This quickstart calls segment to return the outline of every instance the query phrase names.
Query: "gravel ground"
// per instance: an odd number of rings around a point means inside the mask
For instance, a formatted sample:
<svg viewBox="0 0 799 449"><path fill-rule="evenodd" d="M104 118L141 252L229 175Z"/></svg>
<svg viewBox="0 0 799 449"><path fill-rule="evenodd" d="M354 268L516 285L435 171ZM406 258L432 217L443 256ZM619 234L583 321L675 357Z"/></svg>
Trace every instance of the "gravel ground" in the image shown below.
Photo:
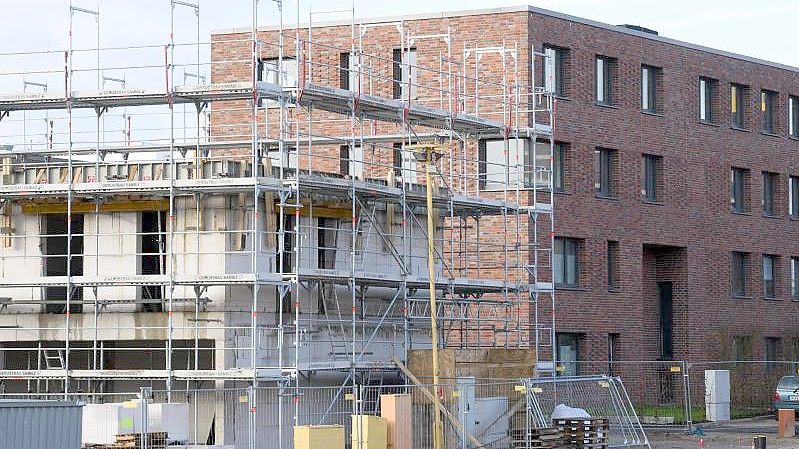
<svg viewBox="0 0 799 449"><path fill-rule="evenodd" d="M671 430L667 431L659 430L649 430L647 434L653 449L698 449L702 447L706 449L751 449L754 435L763 435L767 436L767 449L799 449L799 437L789 438L778 438L777 433L777 422L772 418L761 418L757 419L738 420L720 425L709 425L703 428L705 436L690 435L687 431ZM702 438L703 445L699 442Z"/></svg>

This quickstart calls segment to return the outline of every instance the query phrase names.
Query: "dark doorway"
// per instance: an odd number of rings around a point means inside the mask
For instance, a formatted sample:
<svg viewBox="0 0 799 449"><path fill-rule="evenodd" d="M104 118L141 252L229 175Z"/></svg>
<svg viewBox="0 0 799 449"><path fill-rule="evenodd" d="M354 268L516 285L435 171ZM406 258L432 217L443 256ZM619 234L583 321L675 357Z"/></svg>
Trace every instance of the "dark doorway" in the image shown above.
<svg viewBox="0 0 799 449"><path fill-rule="evenodd" d="M673 344L673 287L672 282L658 282L659 325L660 333L661 358L664 360L672 360L674 355Z"/></svg>
<svg viewBox="0 0 799 449"><path fill-rule="evenodd" d="M43 243L42 252L44 256L44 276L67 276L68 221L67 214L48 214L43 216ZM83 214L72 215L70 251L71 255L70 270L70 276L83 276L84 226ZM45 290L45 313L61 314L66 312L67 292L67 286L47 286ZM81 313L83 309L82 287L71 286L69 313Z"/></svg>
<svg viewBox="0 0 799 449"><path fill-rule="evenodd" d="M165 212L141 212L141 234L140 243L141 275L149 275L164 274L166 261L165 254ZM141 301L140 312L163 312L164 286L160 285L146 285L141 287Z"/></svg>

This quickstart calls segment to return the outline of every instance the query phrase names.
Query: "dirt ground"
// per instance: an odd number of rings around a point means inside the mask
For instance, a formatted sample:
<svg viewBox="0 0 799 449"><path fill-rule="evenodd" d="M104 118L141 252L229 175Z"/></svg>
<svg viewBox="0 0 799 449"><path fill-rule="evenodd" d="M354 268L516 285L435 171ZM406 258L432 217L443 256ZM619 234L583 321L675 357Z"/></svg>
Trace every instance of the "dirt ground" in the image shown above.
<svg viewBox="0 0 799 449"><path fill-rule="evenodd" d="M754 435L766 435L768 449L799 449L799 437L789 438L778 438L777 433L777 422L772 418L760 418L755 419L738 420L720 425L699 426L705 432L704 436L693 435L684 430L648 430L647 434L653 449L698 449L704 447L704 449L751 449Z"/></svg>

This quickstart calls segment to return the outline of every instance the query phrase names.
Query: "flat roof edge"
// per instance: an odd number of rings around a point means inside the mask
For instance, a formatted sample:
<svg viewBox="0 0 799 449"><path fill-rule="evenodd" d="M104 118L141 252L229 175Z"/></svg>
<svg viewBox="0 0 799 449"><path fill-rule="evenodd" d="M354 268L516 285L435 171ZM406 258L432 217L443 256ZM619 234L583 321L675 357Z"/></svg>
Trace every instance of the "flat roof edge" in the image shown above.
<svg viewBox="0 0 799 449"><path fill-rule="evenodd" d="M799 73L799 67L793 66L714 48L653 34L635 30L622 26L609 24L533 6L531 5L501 7L451 11L356 19L356 23L363 24L371 24L388 23L409 20L440 19L476 15L526 12L573 22L606 30L638 37L707 53L780 69L792 72ZM250 32L252 28L244 27L212 29L211 35L233 34ZM313 27L351 26L351 20L337 20L335 21L321 21ZM278 30L280 26L264 26L258 27L258 31L271 31ZM302 28L308 26L308 22L298 25ZM293 24L288 24L284 29L292 29Z"/></svg>

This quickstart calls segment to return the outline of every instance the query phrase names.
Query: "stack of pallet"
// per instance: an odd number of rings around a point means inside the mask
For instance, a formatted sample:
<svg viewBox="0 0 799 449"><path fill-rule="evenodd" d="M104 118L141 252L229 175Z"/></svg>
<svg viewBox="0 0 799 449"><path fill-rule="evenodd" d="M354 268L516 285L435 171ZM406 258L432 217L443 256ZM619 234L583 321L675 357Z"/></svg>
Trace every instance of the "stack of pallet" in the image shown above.
<svg viewBox="0 0 799 449"><path fill-rule="evenodd" d="M130 434L123 434L115 436L115 442L111 447L111 449L143 449L142 433L132 433ZM146 449L167 449L167 432L153 432L146 435Z"/></svg>
<svg viewBox="0 0 799 449"><path fill-rule="evenodd" d="M550 427L548 428L542 428L532 429L529 434L530 448L543 449L567 449L570 447L565 440L562 432L558 428ZM527 437L525 429L518 429L511 432L512 440L512 447L520 449L527 448Z"/></svg>
<svg viewBox="0 0 799 449"><path fill-rule="evenodd" d="M608 445L609 421L605 418L566 418L554 420L556 427L561 431L567 444L571 447L578 449L607 449Z"/></svg>

